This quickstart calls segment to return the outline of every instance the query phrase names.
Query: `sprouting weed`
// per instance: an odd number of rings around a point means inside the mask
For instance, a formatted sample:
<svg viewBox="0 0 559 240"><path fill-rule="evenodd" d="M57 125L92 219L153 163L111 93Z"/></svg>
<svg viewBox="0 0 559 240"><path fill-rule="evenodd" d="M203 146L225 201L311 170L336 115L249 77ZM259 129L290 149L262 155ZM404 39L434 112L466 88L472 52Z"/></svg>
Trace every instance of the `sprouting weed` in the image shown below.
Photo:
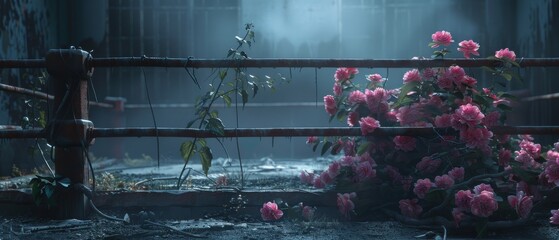
<svg viewBox="0 0 559 240"><path fill-rule="evenodd" d="M227 212L237 212L241 209L245 208L246 204L248 203L248 199L243 196L241 195L243 194L240 194L236 197L234 197L230 199L229 204L225 204L224 207Z"/></svg>

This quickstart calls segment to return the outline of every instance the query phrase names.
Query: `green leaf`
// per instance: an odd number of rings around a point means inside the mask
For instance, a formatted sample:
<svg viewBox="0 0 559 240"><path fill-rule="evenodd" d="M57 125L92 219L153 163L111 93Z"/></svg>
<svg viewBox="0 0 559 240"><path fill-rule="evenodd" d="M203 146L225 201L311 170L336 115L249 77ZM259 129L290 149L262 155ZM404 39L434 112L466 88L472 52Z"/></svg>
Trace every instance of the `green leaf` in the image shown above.
<svg viewBox="0 0 559 240"><path fill-rule="evenodd" d="M199 154L201 158L202 167L205 174L207 176L210 166L211 166L211 162L213 158L213 156L212 152L210 148L206 146L205 146L200 149Z"/></svg>
<svg viewBox="0 0 559 240"><path fill-rule="evenodd" d="M248 83L252 86L253 90L253 98L255 97L259 89L258 84L251 82Z"/></svg>
<svg viewBox="0 0 559 240"><path fill-rule="evenodd" d="M488 66L484 66L481 68L492 73L496 73L497 72L494 68L486 67Z"/></svg>
<svg viewBox="0 0 559 240"><path fill-rule="evenodd" d="M333 145L331 149L330 154L335 155L339 153L341 146L342 148L342 143L339 141L338 141L334 144Z"/></svg>
<svg viewBox="0 0 559 240"><path fill-rule="evenodd" d="M227 70L220 70L219 72L219 76L220 80L221 80L223 81L227 75Z"/></svg>
<svg viewBox="0 0 559 240"><path fill-rule="evenodd" d="M196 151L196 147L195 144L191 141L187 141L182 143L180 149L181 155L185 162L187 164L191 157Z"/></svg>
<svg viewBox="0 0 559 240"><path fill-rule="evenodd" d="M518 97L512 94L506 93L498 93L497 96L498 94L499 98L505 98L516 101L518 100Z"/></svg>
<svg viewBox="0 0 559 240"><path fill-rule="evenodd" d="M322 148L321 153L321 155L324 155L332 145L332 142L328 141L325 141Z"/></svg>
<svg viewBox="0 0 559 240"><path fill-rule="evenodd" d="M400 96L399 94L398 100L395 104L396 106L400 106L404 104L401 103L407 98L409 98L408 93L410 93L412 91L417 91L420 84L420 82L409 82L402 86L400 90Z"/></svg>
<svg viewBox="0 0 559 240"><path fill-rule="evenodd" d="M503 72L499 75L509 81L512 80L512 75L509 73Z"/></svg>
<svg viewBox="0 0 559 240"><path fill-rule="evenodd" d="M211 118L209 119L208 120L208 124L206 125L206 129L219 136L223 136L224 134L224 126L220 118Z"/></svg>
<svg viewBox="0 0 559 240"><path fill-rule="evenodd" d="M44 189L45 197L46 195L47 199L49 199L53 196L54 192L54 187L50 185L46 185Z"/></svg>
<svg viewBox="0 0 559 240"><path fill-rule="evenodd" d="M222 97L227 107L230 107L232 102L231 97L228 95L223 95Z"/></svg>
<svg viewBox="0 0 559 240"><path fill-rule="evenodd" d="M204 147L207 146L207 143L205 139L198 139L197 142L200 147Z"/></svg>
<svg viewBox="0 0 559 240"><path fill-rule="evenodd" d="M248 93L244 88L241 92L243 107L245 106L245 105L248 101Z"/></svg>
<svg viewBox="0 0 559 240"><path fill-rule="evenodd" d="M318 147L320 142L316 142L313 147L313 152L316 152L317 147Z"/></svg>
<svg viewBox="0 0 559 240"><path fill-rule="evenodd" d="M218 118L219 116L218 111L214 110L215 111L210 112L210 117L213 118Z"/></svg>
<svg viewBox="0 0 559 240"><path fill-rule="evenodd" d="M228 50L227 58L228 57L229 57L236 53L236 50L235 50L231 48L231 49Z"/></svg>
<svg viewBox="0 0 559 240"><path fill-rule="evenodd" d="M357 154L360 155L361 155L368 151L369 148L371 144L371 142L368 142L368 141L364 143L359 146L357 150Z"/></svg>

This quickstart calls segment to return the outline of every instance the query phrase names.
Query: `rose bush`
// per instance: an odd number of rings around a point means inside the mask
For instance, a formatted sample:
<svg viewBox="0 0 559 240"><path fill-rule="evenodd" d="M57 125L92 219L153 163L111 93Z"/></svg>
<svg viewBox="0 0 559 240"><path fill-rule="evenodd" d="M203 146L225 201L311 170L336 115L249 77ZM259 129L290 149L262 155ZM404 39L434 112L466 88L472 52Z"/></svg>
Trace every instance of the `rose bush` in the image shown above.
<svg viewBox="0 0 559 240"><path fill-rule="evenodd" d="M361 85L355 80L360 71L355 68L338 68L334 75L333 94L324 97L325 110L330 117L361 129L362 137L323 138L310 137L307 142L316 148L322 144L322 153L343 154L339 159L331 163L328 169L321 173L301 172L301 181L319 188L333 188L339 192L357 192L350 194L338 194L338 205L343 216L364 215L373 207L359 209L359 203L351 201L357 194L361 203L367 202L367 194L371 186L383 186L393 191L397 189L396 199L402 216L419 220L436 216L441 216L459 227L466 220L481 220L485 223L495 220L512 220L529 218L533 207L542 199L542 192L559 185L559 142L547 152L529 136L496 135L491 130L491 126L505 126L507 112L512 109L511 104L515 97L504 92L498 91L498 85L480 88L475 78L467 74L464 68L455 65L448 67L412 69L403 74L401 88L389 89L383 87L387 80L377 73L365 75L366 84ZM510 80L514 75L513 67L518 67L515 53L506 48L498 51L491 58L501 62L500 66L486 69L495 76ZM409 134L398 136L375 134L379 127L433 127L434 137L422 137ZM432 48L451 45L454 41L450 33L445 31L438 31L432 35ZM465 58L478 54L479 44L470 39L459 43L458 51L462 52ZM446 49L435 51L434 57L443 57L450 52ZM554 210L551 223L559 223L558 213Z"/></svg>

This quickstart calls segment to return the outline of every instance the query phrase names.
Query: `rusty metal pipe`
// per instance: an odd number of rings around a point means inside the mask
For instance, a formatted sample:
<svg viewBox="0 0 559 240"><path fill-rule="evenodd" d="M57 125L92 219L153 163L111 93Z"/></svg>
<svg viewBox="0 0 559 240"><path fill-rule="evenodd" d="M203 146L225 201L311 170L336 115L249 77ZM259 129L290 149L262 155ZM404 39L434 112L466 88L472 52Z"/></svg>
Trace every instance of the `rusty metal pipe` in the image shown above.
<svg viewBox="0 0 559 240"><path fill-rule="evenodd" d="M203 130L190 128L158 128L157 130L160 137L193 137L202 138L225 137L296 137L319 136L362 136L361 132L359 128L340 127L338 128L325 127L323 128L254 128L224 129L224 136L219 136L207 130ZM421 136L425 137L441 135L450 135L457 134L457 131L451 128L408 127L380 127L370 135L377 136L393 136L397 135L406 136ZM152 137L156 136L155 128L143 127L136 128L92 128L89 132L89 138L95 138L134 137ZM489 128L496 135L508 134L557 135L559 135L559 126L497 126ZM0 130L0 138L42 138L47 135L41 130Z"/></svg>
<svg viewBox="0 0 559 240"><path fill-rule="evenodd" d="M465 67L499 66L501 62L497 60L483 59L430 59L418 60L396 59L296 59L289 58L283 59L257 59L235 60L207 59L175 58L153 57L114 57L110 58L96 58L92 59L87 62L88 67L149 67L182 68L186 67L199 68L241 67L254 68L319 68L354 67L377 68L414 68L437 67L448 67L454 65ZM43 59L9 59L5 60L0 60L0 68L45 68L46 64ZM516 60L521 67L559 67L559 58L524 58Z"/></svg>

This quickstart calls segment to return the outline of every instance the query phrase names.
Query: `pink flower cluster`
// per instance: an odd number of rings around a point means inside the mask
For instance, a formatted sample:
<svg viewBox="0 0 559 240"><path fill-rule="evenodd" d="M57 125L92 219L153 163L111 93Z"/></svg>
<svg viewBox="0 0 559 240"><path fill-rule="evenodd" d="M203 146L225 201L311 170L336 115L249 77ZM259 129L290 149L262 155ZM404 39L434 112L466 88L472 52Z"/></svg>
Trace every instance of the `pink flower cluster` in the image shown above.
<svg viewBox="0 0 559 240"><path fill-rule="evenodd" d="M260 210L261 216L264 221L269 221L278 220L283 217L283 212L279 209L277 204L274 202L268 202L263 204L263 206Z"/></svg>
<svg viewBox="0 0 559 240"><path fill-rule="evenodd" d="M550 223L555 225L559 225L559 209L555 209L557 210L552 210L550 211L552 216L550 218Z"/></svg>
<svg viewBox="0 0 559 240"><path fill-rule="evenodd" d="M527 196L523 191L519 191L516 195L512 195L507 198L509 204L516 212L519 217L523 219L528 217L532 209L533 205L532 196Z"/></svg>
<svg viewBox="0 0 559 240"><path fill-rule="evenodd" d="M483 217L488 217L492 215L498 208L498 204L496 199L496 195L493 190L489 185L484 184L480 184L474 188L473 194L471 190L462 190L458 191L455 195L455 204L458 210L462 212L471 212L474 216ZM460 219L456 219L456 216L460 216L459 215L456 210L455 217L455 221L459 222Z"/></svg>
<svg viewBox="0 0 559 240"><path fill-rule="evenodd" d="M498 58L503 59L507 59L511 61L515 61L516 59L516 55L514 51L511 51L507 48L503 49L499 49L501 50L495 52L495 57Z"/></svg>
<svg viewBox="0 0 559 240"><path fill-rule="evenodd" d="M402 214L402 215L413 218L418 218L424 209L418 204L418 199L403 199L399 201L399 207Z"/></svg>
<svg viewBox="0 0 559 240"><path fill-rule="evenodd" d="M346 193L342 194L338 193L337 196L337 205L340 212L345 218L350 218L350 213L354 210L355 206L352 200L350 199L354 199L357 196L355 192L351 192L353 193Z"/></svg>
<svg viewBox="0 0 559 240"><path fill-rule="evenodd" d="M334 75L334 79L338 82L343 83L353 78L355 74L358 74L359 72L357 68L338 68L335 73Z"/></svg>

